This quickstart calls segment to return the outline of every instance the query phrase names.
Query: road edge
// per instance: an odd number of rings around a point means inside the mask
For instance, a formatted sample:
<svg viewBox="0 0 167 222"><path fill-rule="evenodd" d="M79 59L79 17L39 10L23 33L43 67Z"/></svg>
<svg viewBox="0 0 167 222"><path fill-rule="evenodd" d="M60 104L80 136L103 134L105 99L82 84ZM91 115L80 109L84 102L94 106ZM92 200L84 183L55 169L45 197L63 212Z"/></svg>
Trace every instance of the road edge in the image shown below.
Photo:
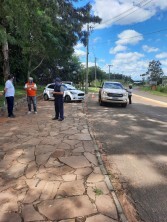
<svg viewBox="0 0 167 222"><path fill-rule="evenodd" d="M123 209L115 191L111 181L108 175L109 175L103 161L99 150L99 146L98 146L95 138L94 131L92 129L88 120L87 114L88 110L87 101L89 95L87 95L87 97L84 101L82 105L83 106L83 110L86 115L86 120L88 128L88 130L92 139L95 149L96 152L95 152L99 165L101 171L105 178L105 181L108 188L111 194L115 204L118 214L118 216L121 222L128 222L128 221L127 217L126 217Z"/></svg>

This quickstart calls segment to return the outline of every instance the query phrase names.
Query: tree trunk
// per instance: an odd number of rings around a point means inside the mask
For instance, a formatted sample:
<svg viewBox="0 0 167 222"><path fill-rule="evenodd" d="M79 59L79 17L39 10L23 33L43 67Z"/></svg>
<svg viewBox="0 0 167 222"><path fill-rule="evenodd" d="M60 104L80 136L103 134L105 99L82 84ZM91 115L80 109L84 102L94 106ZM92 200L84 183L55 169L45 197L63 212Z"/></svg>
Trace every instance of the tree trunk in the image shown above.
<svg viewBox="0 0 167 222"><path fill-rule="evenodd" d="M5 82L8 78L8 76L10 73L9 58L9 52L8 43L6 39L6 43L5 41L2 45L3 59L4 57L3 68L3 72L4 80Z"/></svg>
<svg viewBox="0 0 167 222"><path fill-rule="evenodd" d="M30 54L28 64L28 68L27 79L29 79L31 72L31 65L32 59L31 61L31 56Z"/></svg>

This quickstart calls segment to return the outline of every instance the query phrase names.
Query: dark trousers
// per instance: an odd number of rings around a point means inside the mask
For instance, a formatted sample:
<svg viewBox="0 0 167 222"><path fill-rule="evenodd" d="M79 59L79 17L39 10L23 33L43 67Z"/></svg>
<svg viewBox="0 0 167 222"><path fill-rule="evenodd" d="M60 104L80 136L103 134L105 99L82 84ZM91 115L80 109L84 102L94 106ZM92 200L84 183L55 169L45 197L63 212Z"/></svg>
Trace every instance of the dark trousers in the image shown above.
<svg viewBox="0 0 167 222"><path fill-rule="evenodd" d="M33 107L35 113L37 110L37 105L36 96L27 96L28 108L29 111L31 111L31 104L33 104Z"/></svg>
<svg viewBox="0 0 167 222"><path fill-rule="evenodd" d="M132 96L133 95L128 95L129 100L129 104L133 103L132 102L131 98Z"/></svg>
<svg viewBox="0 0 167 222"><path fill-rule="evenodd" d="M7 105L8 112L8 116L12 116L13 114L14 101L14 97L12 96L10 97L6 97Z"/></svg>
<svg viewBox="0 0 167 222"><path fill-rule="evenodd" d="M55 117L57 118L64 119L64 107L63 103L64 103L63 97L59 97L61 98L55 98Z"/></svg>

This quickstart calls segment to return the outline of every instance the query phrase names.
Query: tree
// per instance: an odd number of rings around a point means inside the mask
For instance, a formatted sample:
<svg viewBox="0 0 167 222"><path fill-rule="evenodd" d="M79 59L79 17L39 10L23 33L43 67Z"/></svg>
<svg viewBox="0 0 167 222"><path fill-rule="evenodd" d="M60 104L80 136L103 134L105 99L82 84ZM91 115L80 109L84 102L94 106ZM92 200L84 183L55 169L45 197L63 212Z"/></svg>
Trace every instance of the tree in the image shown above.
<svg viewBox="0 0 167 222"><path fill-rule="evenodd" d="M89 4L79 8L74 7L73 2L77 2L79 0L35 0L31 1L23 0L0 0L0 44L2 48L3 56L3 73L5 80L10 72L9 63L9 56L16 54L14 53L9 53L13 47L20 53L19 59L21 58L24 64L24 69L21 71L25 72L25 67L27 67L28 76L32 73L35 77L34 71L37 71L44 63L46 69L49 70L54 66L55 61L58 67L63 61L69 61L74 50L74 44L75 46L80 39L83 43L86 37L85 33L82 29L83 25L89 22L100 23L101 19L97 16L91 15L91 5Z"/></svg>
<svg viewBox="0 0 167 222"><path fill-rule="evenodd" d="M151 60L153 61L149 62L148 72L147 70L146 75L148 75L149 80L153 81L157 81L159 83L161 79L161 78L163 75L164 74L162 69L161 66L160 68L161 64L159 61Z"/></svg>

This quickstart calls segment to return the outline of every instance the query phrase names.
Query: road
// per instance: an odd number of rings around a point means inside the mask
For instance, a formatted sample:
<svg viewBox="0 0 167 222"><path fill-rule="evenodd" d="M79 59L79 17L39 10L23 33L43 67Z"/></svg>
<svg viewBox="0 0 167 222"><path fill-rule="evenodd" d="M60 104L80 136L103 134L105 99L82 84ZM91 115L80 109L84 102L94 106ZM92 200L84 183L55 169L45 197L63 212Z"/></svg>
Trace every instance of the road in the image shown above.
<svg viewBox="0 0 167 222"><path fill-rule="evenodd" d="M161 101L156 101L150 95L150 98L145 98L136 91L132 99L133 104L124 108L114 105L99 106L98 102L97 95L90 95L88 101L88 117L98 144L102 144L102 147L107 159L106 163L108 171L111 172L113 182L119 191L118 180L120 185L136 208L138 216L136 221L155 222L167 222L167 97ZM121 195L122 190L117 192L122 202ZM133 216L129 217L129 221L134 222Z"/></svg>

